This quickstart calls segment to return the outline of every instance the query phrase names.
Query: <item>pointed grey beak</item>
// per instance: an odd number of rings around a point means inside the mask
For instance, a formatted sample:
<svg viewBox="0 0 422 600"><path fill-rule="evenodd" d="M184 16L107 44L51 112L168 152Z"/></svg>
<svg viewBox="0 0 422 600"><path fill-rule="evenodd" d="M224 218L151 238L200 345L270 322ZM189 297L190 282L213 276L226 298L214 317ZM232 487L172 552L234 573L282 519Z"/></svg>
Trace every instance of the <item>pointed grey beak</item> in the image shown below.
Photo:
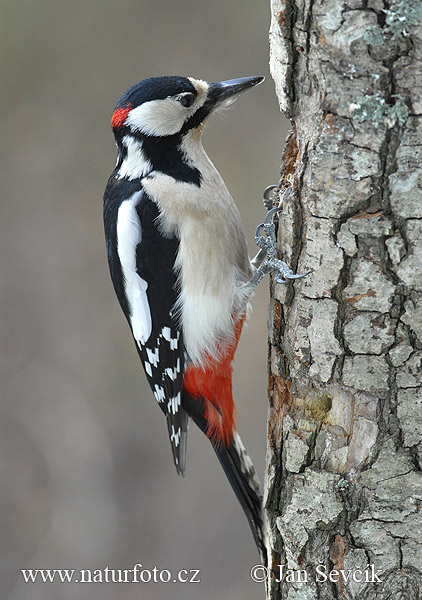
<svg viewBox="0 0 422 600"><path fill-rule="evenodd" d="M229 101L239 94L261 83L266 78L262 77L247 77L208 84L208 91L206 100L202 106L193 114L191 118L187 120L181 130L182 135L190 130L199 126L208 116L217 107L224 101Z"/></svg>
<svg viewBox="0 0 422 600"><path fill-rule="evenodd" d="M261 83L266 78L262 77L247 77L236 79L213 83L209 83L208 99L212 104L216 104L228 99L245 91Z"/></svg>

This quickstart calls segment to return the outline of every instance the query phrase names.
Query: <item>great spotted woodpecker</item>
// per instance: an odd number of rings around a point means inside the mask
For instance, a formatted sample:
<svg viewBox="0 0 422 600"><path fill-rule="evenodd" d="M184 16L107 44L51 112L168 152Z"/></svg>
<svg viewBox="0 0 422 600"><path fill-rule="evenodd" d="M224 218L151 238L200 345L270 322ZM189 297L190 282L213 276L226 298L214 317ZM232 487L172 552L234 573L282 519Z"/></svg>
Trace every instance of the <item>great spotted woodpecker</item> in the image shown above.
<svg viewBox="0 0 422 600"><path fill-rule="evenodd" d="M275 245L261 236L261 250L255 263L249 260L244 231L239 213L221 177L203 149L201 138L205 120L216 108L229 103L240 93L262 82L264 77L251 77L215 83L184 77L166 77L149 78L134 85L121 96L115 108L111 122L118 150L117 164L108 181L104 197L104 223L110 273L119 302L128 321L149 383L160 407L166 416L174 462L178 473L184 476L186 465L186 445L189 416L208 437L247 517L261 555L265 556L261 499L255 471L235 427L231 381L233 359L253 288L266 272L274 268L284 279L296 277L285 264L275 258ZM259 267L268 251L270 257Z"/></svg>

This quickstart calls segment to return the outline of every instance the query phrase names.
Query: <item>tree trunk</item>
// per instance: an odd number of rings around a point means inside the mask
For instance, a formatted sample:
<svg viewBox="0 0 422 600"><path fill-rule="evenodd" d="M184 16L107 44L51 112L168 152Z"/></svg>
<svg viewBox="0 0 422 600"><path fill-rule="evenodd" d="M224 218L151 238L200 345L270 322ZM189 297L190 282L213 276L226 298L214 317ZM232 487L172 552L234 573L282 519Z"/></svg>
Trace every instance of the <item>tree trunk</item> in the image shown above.
<svg viewBox="0 0 422 600"><path fill-rule="evenodd" d="M283 203L278 230L279 255L297 272L313 271L307 278L288 285L271 284L271 299L268 451L265 499L271 550L268 598L293 600L328 599L419 599L422 595L422 540L420 454L422 447L422 170L422 10L420 0L272 0L271 68L281 109L291 119L293 129L286 143L278 197Z"/></svg>

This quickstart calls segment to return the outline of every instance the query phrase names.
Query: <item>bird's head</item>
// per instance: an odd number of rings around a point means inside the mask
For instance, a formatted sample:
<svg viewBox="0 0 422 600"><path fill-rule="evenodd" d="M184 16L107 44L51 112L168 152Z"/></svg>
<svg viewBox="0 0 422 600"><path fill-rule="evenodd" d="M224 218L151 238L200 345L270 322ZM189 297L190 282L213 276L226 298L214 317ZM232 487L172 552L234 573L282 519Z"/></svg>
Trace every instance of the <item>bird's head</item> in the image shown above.
<svg viewBox="0 0 422 600"><path fill-rule="evenodd" d="M135 137L144 137L165 138L182 135L190 130L200 128L208 115L218 107L231 102L239 94L257 85L263 81L264 77L248 77L214 83L210 83L189 77L164 76L146 79L132 86L121 96L115 108L111 121L114 133L118 142L126 135L131 135Z"/></svg>

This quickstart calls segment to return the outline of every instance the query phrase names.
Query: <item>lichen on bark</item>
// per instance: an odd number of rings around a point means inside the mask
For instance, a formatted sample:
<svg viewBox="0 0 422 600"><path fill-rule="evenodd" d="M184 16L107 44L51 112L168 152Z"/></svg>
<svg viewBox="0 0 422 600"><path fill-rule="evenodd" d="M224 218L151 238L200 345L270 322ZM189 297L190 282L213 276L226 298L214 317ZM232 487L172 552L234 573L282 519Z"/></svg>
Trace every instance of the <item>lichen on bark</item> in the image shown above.
<svg viewBox="0 0 422 600"><path fill-rule="evenodd" d="M296 600L418 598L422 588L421 500L422 401L422 25L416 20L407 22L402 35L391 33L385 13L395 5L381 0L272 0L270 65L281 110L291 119L292 129L282 163L279 198L284 198L278 229L280 256L300 272L313 271L308 278L287 286L271 284L269 380L269 426L265 498L271 552L270 563L275 575L279 563L290 569L305 569L309 575L308 584L270 580L268 598ZM316 566L339 570L364 568L369 562L382 572L382 584L354 581L318 582ZM367 31L377 32L378 44L368 43Z"/></svg>

